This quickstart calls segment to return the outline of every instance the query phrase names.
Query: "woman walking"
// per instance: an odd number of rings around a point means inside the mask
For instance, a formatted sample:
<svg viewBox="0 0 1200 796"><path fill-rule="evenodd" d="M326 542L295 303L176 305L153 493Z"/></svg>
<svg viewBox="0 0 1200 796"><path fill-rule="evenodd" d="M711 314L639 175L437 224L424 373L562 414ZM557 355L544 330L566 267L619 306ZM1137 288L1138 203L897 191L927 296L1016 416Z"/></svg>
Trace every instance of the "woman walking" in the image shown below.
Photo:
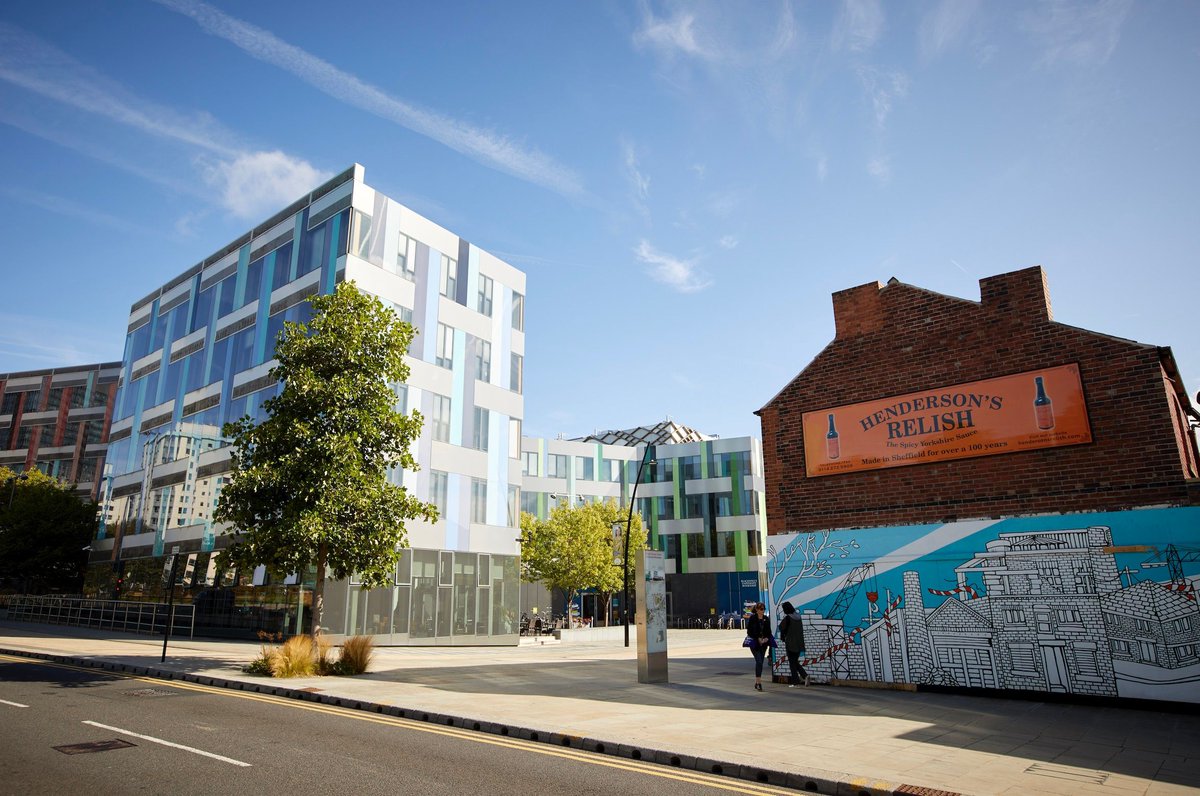
<svg viewBox="0 0 1200 796"><path fill-rule="evenodd" d="M747 621L746 625L747 637L744 643L752 652L755 662L755 690L762 691L761 678L766 650L773 645L773 639L770 627L770 621L765 614L765 603L759 602L754 605L754 613Z"/></svg>
<svg viewBox="0 0 1200 796"><path fill-rule="evenodd" d="M794 687L800 683L801 677L806 688L809 684L809 675L800 663L800 656L805 648L804 634L800 617L791 603L785 601L781 606L785 615L779 626L780 638L783 640L789 665L790 677L789 687Z"/></svg>

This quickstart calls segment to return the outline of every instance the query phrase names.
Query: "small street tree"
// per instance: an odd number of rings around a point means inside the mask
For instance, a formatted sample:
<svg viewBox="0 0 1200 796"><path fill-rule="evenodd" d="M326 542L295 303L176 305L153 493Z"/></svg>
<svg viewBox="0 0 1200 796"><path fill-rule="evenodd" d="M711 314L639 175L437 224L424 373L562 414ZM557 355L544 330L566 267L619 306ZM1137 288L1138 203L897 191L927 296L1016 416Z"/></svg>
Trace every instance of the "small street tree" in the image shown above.
<svg viewBox="0 0 1200 796"><path fill-rule="evenodd" d="M326 569L338 580L357 574L367 589L390 584L402 548L407 546L405 522L416 519L437 520L437 510L388 480L391 468L419 469L409 447L423 428L419 412L407 416L395 410L396 397L391 384L406 382L410 368L402 360L415 331L389 308L344 282L330 295L310 298L315 314L308 324L287 323L277 343L271 376L283 382L280 394L265 403L267 418L257 425L248 417L226 425L223 433L233 439L232 476L223 489L213 519L230 525L234 540L224 553L225 562L245 567L264 565L276 573L306 573L311 566L317 569L313 595L313 635L321 634Z"/></svg>
<svg viewBox="0 0 1200 796"><path fill-rule="evenodd" d="M36 470L21 474L0 466L0 577L23 591L50 589L75 593L81 591L87 556L84 549L93 539L97 526L97 503L77 496L72 485L63 483Z"/></svg>
<svg viewBox="0 0 1200 796"><path fill-rule="evenodd" d="M606 604L612 593L622 589L622 567L618 566L623 551L624 533L626 518L614 501L576 506L559 506L552 510L547 520L541 520L528 512L521 515L522 579L528 582L544 582L549 588L561 591L568 607L579 592L593 588L604 596ZM640 517L635 514L630 541L630 554L645 547L645 536ZM622 533L614 538L613 524L619 524Z"/></svg>

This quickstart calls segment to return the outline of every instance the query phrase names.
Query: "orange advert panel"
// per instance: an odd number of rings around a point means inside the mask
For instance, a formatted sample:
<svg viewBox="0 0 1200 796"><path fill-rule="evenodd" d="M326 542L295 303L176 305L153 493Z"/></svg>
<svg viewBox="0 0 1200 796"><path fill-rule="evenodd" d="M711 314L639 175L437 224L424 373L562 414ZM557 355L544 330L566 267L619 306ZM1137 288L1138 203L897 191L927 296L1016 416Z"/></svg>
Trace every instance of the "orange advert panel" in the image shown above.
<svg viewBox="0 0 1200 796"><path fill-rule="evenodd" d="M811 477L1087 443L1092 440L1078 366L1073 364L812 412L803 414L806 474Z"/></svg>

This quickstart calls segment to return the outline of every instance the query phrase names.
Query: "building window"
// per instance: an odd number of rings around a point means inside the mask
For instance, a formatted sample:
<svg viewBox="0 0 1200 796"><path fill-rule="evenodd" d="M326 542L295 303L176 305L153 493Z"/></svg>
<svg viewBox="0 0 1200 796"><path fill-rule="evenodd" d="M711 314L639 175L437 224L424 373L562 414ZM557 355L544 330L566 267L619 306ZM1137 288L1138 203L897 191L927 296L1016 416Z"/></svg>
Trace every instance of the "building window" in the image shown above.
<svg viewBox="0 0 1200 796"><path fill-rule="evenodd" d="M446 472L431 470L430 474L431 478L430 483L430 502L434 504L439 513L439 518L445 519L447 511L448 481L448 475Z"/></svg>
<svg viewBox="0 0 1200 796"><path fill-rule="evenodd" d="M474 407L474 425L472 441L472 447L478 450L487 451L488 449L489 425L490 413L488 409L479 407Z"/></svg>
<svg viewBox="0 0 1200 796"><path fill-rule="evenodd" d="M477 300L477 311L482 314L488 317L492 317L493 305L493 281L491 278L481 274L479 277L479 286Z"/></svg>
<svg viewBox="0 0 1200 796"><path fill-rule="evenodd" d="M393 304L393 308L402 322L408 324L412 328L412 336L408 347L406 351L410 356L419 356L419 350L417 345L418 333L413 323L413 310L398 304Z"/></svg>
<svg viewBox="0 0 1200 796"><path fill-rule="evenodd" d="M454 330L452 327L439 323L437 329L436 353L435 364L441 367L448 368L452 368L453 364L454 348Z"/></svg>
<svg viewBox="0 0 1200 796"><path fill-rule="evenodd" d="M519 487L509 484L507 498L507 522L509 526L514 528L519 527L519 514L521 503L521 496Z"/></svg>
<svg viewBox="0 0 1200 796"><path fill-rule="evenodd" d="M561 478L568 478L568 458L566 455L552 454L547 454L546 461L546 477Z"/></svg>
<svg viewBox="0 0 1200 796"><path fill-rule="evenodd" d="M487 523L487 481L481 479L471 478L471 522L483 524Z"/></svg>
<svg viewBox="0 0 1200 796"><path fill-rule="evenodd" d="M1034 676L1038 674L1034 646L1029 644L1015 644L1010 647L1013 674L1018 675Z"/></svg>
<svg viewBox="0 0 1200 796"><path fill-rule="evenodd" d="M679 465L682 471L682 475L685 480L694 480L702 478L700 456L689 456L680 458Z"/></svg>
<svg viewBox="0 0 1200 796"><path fill-rule="evenodd" d="M1147 634L1152 632L1152 627L1149 621L1142 619L1135 619L1136 631Z"/></svg>
<svg viewBox="0 0 1200 796"><path fill-rule="evenodd" d="M1176 619L1171 622L1171 631L1178 633L1186 632L1190 626L1190 617L1182 617Z"/></svg>
<svg viewBox="0 0 1200 796"><path fill-rule="evenodd" d="M454 300L457 294L458 268L458 262L442 254L441 261L441 295L447 298Z"/></svg>
<svg viewBox="0 0 1200 796"><path fill-rule="evenodd" d="M437 441L450 442L451 415L452 407L450 397L438 394L432 394L432 410L431 414L432 438Z"/></svg>
<svg viewBox="0 0 1200 796"><path fill-rule="evenodd" d="M1006 625L1025 625L1025 619L1024 611L1018 608L1013 609L1003 609L1004 621Z"/></svg>
<svg viewBox="0 0 1200 796"><path fill-rule="evenodd" d="M601 460L601 466L599 476L599 480L606 482L620 482L621 478L621 461L617 460L605 458Z"/></svg>
<svg viewBox="0 0 1200 796"><path fill-rule="evenodd" d="M539 454L535 451L529 451L521 453L522 463L522 476L538 476L538 464Z"/></svg>
<svg viewBox="0 0 1200 796"><path fill-rule="evenodd" d="M410 281L415 281L416 266L415 265L415 242L402 232L399 236L397 255L397 273L404 278Z"/></svg>
<svg viewBox="0 0 1200 796"><path fill-rule="evenodd" d="M1095 644L1088 642L1075 642L1073 646L1077 675L1082 678L1097 680L1101 677L1099 660Z"/></svg>
<svg viewBox="0 0 1200 796"><path fill-rule="evenodd" d="M1127 656L1132 655L1132 649L1129 641L1124 639L1114 638L1110 640L1110 644L1113 654Z"/></svg>
<svg viewBox="0 0 1200 796"><path fill-rule="evenodd" d="M512 311L512 328L519 331L524 331L524 295L514 292L513 296Z"/></svg>
<svg viewBox="0 0 1200 796"><path fill-rule="evenodd" d="M1176 656L1177 660L1181 661L1195 660L1198 656L1198 645L1194 643L1190 644L1185 644L1171 647Z"/></svg>
<svg viewBox="0 0 1200 796"><path fill-rule="evenodd" d="M394 406L394 410L401 414L408 414L408 385L403 383L398 383L392 384L396 399Z"/></svg>
<svg viewBox="0 0 1200 796"><path fill-rule="evenodd" d="M511 353L510 380L510 389L514 392L519 393L523 393L523 358L520 354Z"/></svg>
<svg viewBox="0 0 1200 796"><path fill-rule="evenodd" d="M509 418L509 443L508 447L510 459L518 459L520 455L521 431L521 420L517 418Z"/></svg>
<svg viewBox="0 0 1200 796"><path fill-rule="evenodd" d="M485 382L490 382L491 348L491 343L483 340L477 340L476 353L476 371L475 376L477 380Z"/></svg>
<svg viewBox="0 0 1200 796"><path fill-rule="evenodd" d="M595 480L594 467L594 459L591 457L581 457L577 456L575 459L575 477L579 480Z"/></svg>

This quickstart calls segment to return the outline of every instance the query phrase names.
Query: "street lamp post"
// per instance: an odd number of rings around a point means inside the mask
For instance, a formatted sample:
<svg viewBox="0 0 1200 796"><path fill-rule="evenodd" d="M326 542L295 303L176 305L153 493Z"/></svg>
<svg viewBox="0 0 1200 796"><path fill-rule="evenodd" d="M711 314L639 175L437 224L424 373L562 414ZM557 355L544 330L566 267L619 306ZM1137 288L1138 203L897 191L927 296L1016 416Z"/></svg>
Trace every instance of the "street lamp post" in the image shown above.
<svg viewBox="0 0 1200 796"><path fill-rule="evenodd" d="M7 504L7 508L11 510L15 494L17 481L23 481L28 480L29 477L27 473L23 472L13 476L9 479L10 485L10 492Z"/></svg>
<svg viewBox="0 0 1200 796"><path fill-rule="evenodd" d="M654 445L647 445L636 475L630 496L629 507L624 543L624 552L622 564L623 572L623 601L622 608L624 616L624 646L629 648L629 546L632 518L635 503L637 488L640 483L643 470L647 464L655 464Z"/></svg>

